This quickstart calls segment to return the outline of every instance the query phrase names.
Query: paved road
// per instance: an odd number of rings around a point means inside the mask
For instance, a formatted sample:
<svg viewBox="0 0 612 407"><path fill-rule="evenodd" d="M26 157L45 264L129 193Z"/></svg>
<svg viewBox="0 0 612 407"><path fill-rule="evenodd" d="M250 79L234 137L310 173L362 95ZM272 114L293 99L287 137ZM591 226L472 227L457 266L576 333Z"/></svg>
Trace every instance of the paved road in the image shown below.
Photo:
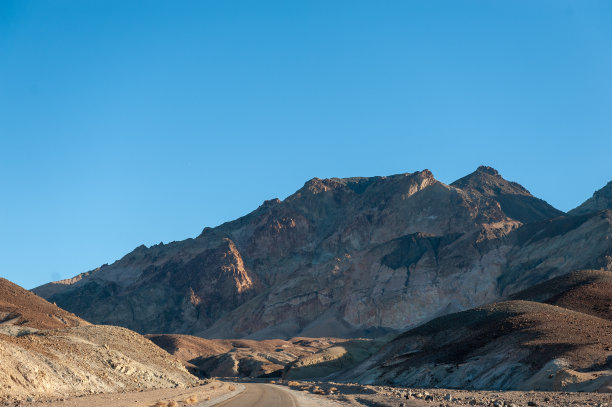
<svg viewBox="0 0 612 407"><path fill-rule="evenodd" d="M287 392L267 384L246 383L243 385L247 388L242 393L230 399L215 405L215 407L298 407L298 404L292 395Z"/></svg>

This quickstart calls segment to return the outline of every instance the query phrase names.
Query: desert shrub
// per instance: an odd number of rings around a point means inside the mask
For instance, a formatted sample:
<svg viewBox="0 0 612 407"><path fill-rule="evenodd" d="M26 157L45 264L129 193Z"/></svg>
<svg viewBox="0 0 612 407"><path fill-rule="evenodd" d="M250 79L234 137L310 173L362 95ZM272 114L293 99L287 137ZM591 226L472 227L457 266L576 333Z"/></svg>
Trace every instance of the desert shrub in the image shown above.
<svg viewBox="0 0 612 407"><path fill-rule="evenodd" d="M158 401L153 407L167 407L167 404L166 403L162 401Z"/></svg>
<svg viewBox="0 0 612 407"><path fill-rule="evenodd" d="M198 398L194 395L193 395L184 400L184 403L189 405L194 404L198 402ZM209 400L209 397L208 398Z"/></svg>
<svg viewBox="0 0 612 407"><path fill-rule="evenodd" d="M168 407L178 407L178 403L175 401L170 401L167 406Z"/></svg>
<svg viewBox="0 0 612 407"><path fill-rule="evenodd" d="M288 386L293 387L297 387L301 385L301 383L296 381L289 381L287 384Z"/></svg>
<svg viewBox="0 0 612 407"><path fill-rule="evenodd" d="M231 391L237 390L235 389L237 388L233 385L229 385L228 389Z"/></svg>

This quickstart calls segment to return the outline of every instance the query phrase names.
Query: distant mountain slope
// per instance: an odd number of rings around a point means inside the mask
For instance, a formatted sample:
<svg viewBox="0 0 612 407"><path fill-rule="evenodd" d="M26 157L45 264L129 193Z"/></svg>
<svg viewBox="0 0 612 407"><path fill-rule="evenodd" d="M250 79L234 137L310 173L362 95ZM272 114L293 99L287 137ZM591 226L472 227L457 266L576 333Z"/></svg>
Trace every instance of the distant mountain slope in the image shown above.
<svg viewBox="0 0 612 407"><path fill-rule="evenodd" d="M609 211L569 218L512 181L507 181L490 167L479 167L475 172L449 185L437 181L429 170L385 177L313 179L283 201L270 199L248 215L214 228L205 228L198 238L149 247L141 246L118 261L72 279L39 287L33 291L91 321L125 326L143 333L183 333L215 338L250 338L255 339L327 336L332 337L375 336L412 327L441 315L488 303L542 281L579 268L612 268L612 216Z"/></svg>
<svg viewBox="0 0 612 407"><path fill-rule="evenodd" d="M588 199L582 204L576 208L570 211L569 214L574 215L580 215L601 210L612 209L612 180L602 188L594 193L592 197Z"/></svg>
<svg viewBox="0 0 612 407"><path fill-rule="evenodd" d="M599 289L589 291L589 298L578 299L578 294L602 284L608 287L612 279L612 272L583 271L563 276L518 294L512 298L531 298L564 305L583 311L579 312L564 307L530 301L516 300L497 303L441 317L402 334L382 348L380 352L359 366L340 375L342 379L371 383L431 387L488 389L612 391L612 319L599 317L601 303L610 307L610 291ZM601 316L610 317L608 312Z"/></svg>

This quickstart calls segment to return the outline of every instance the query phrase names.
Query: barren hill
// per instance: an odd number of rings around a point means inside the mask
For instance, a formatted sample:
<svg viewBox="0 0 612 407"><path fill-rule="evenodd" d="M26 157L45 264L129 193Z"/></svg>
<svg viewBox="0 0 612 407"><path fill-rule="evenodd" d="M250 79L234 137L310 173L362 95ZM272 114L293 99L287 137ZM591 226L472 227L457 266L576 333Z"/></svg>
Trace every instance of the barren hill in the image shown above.
<svg viewBox="0 0 612 407"><path fill-rule="evenodd" d="M581 270L549 280L514 295L510 299L543 302L591 315L612 321L612 272L607 271Z"/></svg>
<svg viewBox="0 0 612 407"><path fill-rule="evenodd" d="M582 271L561 277L518 294L513 298L529 298L568 306L581 312L555 305L521 300L501 302L441 317L404 333L389 343L378 353L361 365L348 372L343 373L341 377L362 382L412 386L483 389L511 389L612 391L612 320L595 315L601 314L601 304L611 305L609 291L601 289L612 281L612 272ZM589 297L579 298L578 294L589 292ZM609 317L610 313L602 313L602 317Z"/></svg>
<svg viewBox="0 0 612 407"><path fill-rule="evenodd" d="M383 177L312 179L286 200L270 199L248 215L214 228L205 228L198 238L148 247L140 247L114 263L70 279L36 288L35 292L90 321L124 326L142 333L182 333L214 338L248 338L255 339L329 336L334 337L376 336L416 326L436 317L491 302L551 278L580 268L612 268L612 211L589 212L579 216L567 216L531 194L522 186L506 180L491 167L479 167L475 172L449 185L437 181L429 170Z"/></svg>
<svg viewBox="0 0 612 407"><path fill-rule="evenodd" d="M0 278L0 325L8 325L23 326L40 329L47 329L89 325L89 323L71 313L64 310L38 296L3 278Z"/></svg>
<svg viewBox="0 0 612 407"><path fill-rule="evenodd" d="M182 387L197 384L197 379L188 373L179 361L140 335L125 328L93 325L65 311L24 289L2 278L0 284L0 311L4 317L0 327L0 401L12 400L62 397L104 392L112 392L153 388Z"/></svg>

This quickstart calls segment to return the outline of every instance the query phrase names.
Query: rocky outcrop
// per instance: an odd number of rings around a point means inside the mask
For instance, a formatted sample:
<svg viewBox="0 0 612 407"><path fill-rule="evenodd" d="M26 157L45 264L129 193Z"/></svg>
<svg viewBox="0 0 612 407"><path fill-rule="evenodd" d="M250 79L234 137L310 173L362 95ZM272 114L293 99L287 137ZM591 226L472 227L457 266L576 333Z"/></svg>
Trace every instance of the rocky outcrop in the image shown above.
<svg viewBox="0 0 612 407"><path fill-rule="evenodd" d="M79 315L86 319L94 320L98 323L125 326L141 332L174 332L193 331L209 325L223 315L226 310L235 308L253 297L263 289L258 277L246 269L243 258L231 239L224 237L199 246L193 239L183 242L166 245L157 245L147 249L142 246L111 266L106 266L89 273L72 284L57 283L44 286L35 291L70 309L80 310Z"/></svg>
<svg viewBox="0 0 612 407"><path fill-rule="evenodd" d="M205 228L197 238L148 248L141 246L118 261L71 280L38 287L35 292L86 319L100 323L118 324L145 333L182 333L214 338L289 338L297 336L330 337L376 336L416 326L436 317L491 302L529 286L579 268L612 268L612 210L569 217L531 194L522 186L506 180L491 167L479 167L475 172L449 185L437 181L429 170L385 177L313 179L285 200L268 200L248 215L214 228Z"/></svg>

